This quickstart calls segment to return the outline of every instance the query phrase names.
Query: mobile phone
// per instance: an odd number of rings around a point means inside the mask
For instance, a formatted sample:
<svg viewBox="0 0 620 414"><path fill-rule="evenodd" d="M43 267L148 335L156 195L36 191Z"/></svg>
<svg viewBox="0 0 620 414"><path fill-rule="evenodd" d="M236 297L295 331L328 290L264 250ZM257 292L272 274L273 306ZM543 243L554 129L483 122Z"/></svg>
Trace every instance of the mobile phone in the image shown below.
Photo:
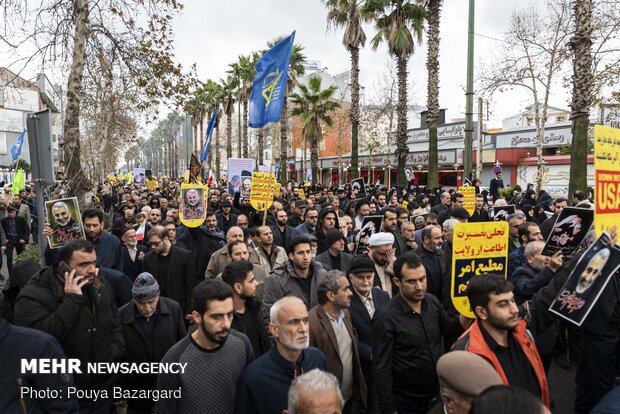
<svg viewBox="0 0 620 414"><path fill-rule="evenodd" d="M60 262L58 268L59 277L60 277L63 282L64 282L65 277L65 273L70 274L73 269L65 263L64 262Z"/></svg>

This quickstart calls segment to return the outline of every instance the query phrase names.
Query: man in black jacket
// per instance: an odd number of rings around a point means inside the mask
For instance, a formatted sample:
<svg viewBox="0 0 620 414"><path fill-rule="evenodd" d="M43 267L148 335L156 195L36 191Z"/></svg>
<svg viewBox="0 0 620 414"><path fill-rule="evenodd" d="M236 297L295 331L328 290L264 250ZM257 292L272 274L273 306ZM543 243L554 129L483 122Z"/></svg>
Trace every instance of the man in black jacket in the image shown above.
<svg viewBox="0 0 620 414"><path fill-rule="evenodd" d="M143 268L145 272L152 274L158 282L161 290L161 296L170 298L178 302L188 321L192 310L191 298L192 290L197 284L196 274L193 257L190 251L171 245L170 241L167 236L168 232L163 226L156 226L151 229L147 235L151 249L145 256Z"/></svg>
<svg viewBox="0 0 620 414"><path fill-rule="evenodd" d="M217 217L213 211L208 211L203 225L196 228L189 228L188 231L193 240L195 263L197 274L197 280L203 280L209 261L212 255L226 244L225 234L217 230Z"/></svg>
<svg viewBox="0 0 620 414"><path fill-rule="evenodd" d="M178 303L169 298L161 297L158 283L151 274L144 272L139 275L134 282L132 289L132 301L119 309L119 315L124 339L127 346L127 350L124 361L135 363L159 362L173 345L186 336L183 313ZM126 374L121 376L124 390L151 390L156 388L157 374ZM155 403L150 399L128 399L128 412L134 414L150 414Z"/></svg>
<svg viewBox="0 0 620 414"><path fill-rule="evenodd" d="M124 355L125 346L118 317L116 313L110 288L104 280L96 276L96 253L92 244L84 240L75 240L68 243L59 250L59 262L52 267L45 268L33 276L26 287L21 291L17 299L15 309L15 324L45 331L55 337L60 343L67 357L79 359L84 369L87 363L101 362L107 363L119 360ZM111 388L115 381L115 374L94 374L82 369L82 373L74 375L78 389L87 390L108 390L108 398L93 399L93 398L80 399L80 413L109 412L112 404L112 395ZM63 271L68 266L69 272Z"/></svg>
<svg viewBox="0 0 620 414"><path fill-rule="evenodd" d="M222 274L222 280L229 285L230 285L233 291L233 302L234 310L231 328L243 333L247 336L250 341L255 357L258 357L269 350L270 344L265 326L262 321L261 310L261 302L256 299L256 294L258 283L253 273L254 265L248 261L243 260L233 262L227 265Z"/></svg>
<svg viewBox="0 0 620 414"><path fill-rule="evenodd" d="M29 238L29 229L25 219L23 217L17 216L17 210L11 206L8 206L8 216L0 221L7 240L5 253L7 258L7 264L9 275L11 274L13 266L13 251L15 250L18 255L24 250Z"/></svg>
<svg viewBox="0 0 620 414"><path fill-rule="evenodd" d="M273 238L275 244L285 249L289 240L290 240L292 236L293 228L287 224L288 220L288 216L286 210L280 210L275 213L275 224L270 226L272 230Z"/></svg>
<svg viewBox="0 0 620 414"><path fill-rule="evenodd" d="M464 318L460 317L450 320L439 301L434 296L426 294L426 272L420 258L412 251L398 258L394 264L394 281L400 292L382 309L375 315L376 319L372 326L373 346L373 373L378 393L381 413L403 412L424 414L439 401L439 385L435 369L436 364L443 351L442 336L449 334L453 336L461 331L466 322Z"/></svg>

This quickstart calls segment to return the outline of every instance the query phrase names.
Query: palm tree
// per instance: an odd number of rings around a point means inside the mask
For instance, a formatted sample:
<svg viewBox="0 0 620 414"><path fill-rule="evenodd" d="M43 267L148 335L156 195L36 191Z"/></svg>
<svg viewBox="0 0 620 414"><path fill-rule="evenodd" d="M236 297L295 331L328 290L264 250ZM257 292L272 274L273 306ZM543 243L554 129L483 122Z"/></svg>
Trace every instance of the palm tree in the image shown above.
<svg viewBox="0 0 620 414"><path fill-rule="evenodd" d="M223 91L225 97L223 105L223 111L226 115L226 154L227 158L232 158L232 115L234 111L234 105L235 101L234 98L235 78L230 74L226 79L220 81Z"/></svg>
<svg viewBox="0 0 620 414"><path fill-rule="evenodd" d="M328 26L337 27L345 27L345 29L342 42L349 52L351 61L351 106L349 114L351 125L351 162L353 179L359 177L358 148L359 112L360 89L359 80L359 49L365 45L366 37L362 27L362 18L361 9L363 2L355 0L323 0L325 4L329 9L327 18Z"/></svg>
<svg viewBox="0 0 620 414"><path fill-rule="evenodd" d="M398 183L402 185L406 182L405 169L408 151L407 140L407 66L409 58L414 52L416 40L421 44L423 29L423 24L426 12L421 5L405 0L367 0L362 9L363 14L374 21L377 32L371 41L372 48L376 50L383 40L387 45L389 53L395 57L397 66L398 90L397 119L397 147L396 151L398 162Z"/></svg>
<svg viewBox="0 0 620 414"><path fill-rule="evenodd" d="M215 158L215 168L216 176L219 177L220 159L219 121L221 110L221 106L226 98L224 90L220 84L208 79L204 86L206 97L208 103L207 110L209 121L216 112L217 114L217 122L216 122L212 146L212 150L209 151L209 165L212 165L211 161ZM212 157L214 153L216 157Z"/></svg>
<svg viewBox="0 0 620 414"><path fill-rule="evenodd" d="M427 69L428 73L427 92L427 125L429 129L429 151L428 174L428 181L427 186L431 188L438 186L438 159L437 132L439 113L439 104L438 100L439 92L439 50L440 46L439 29L441 6L442 0L428 0L426 5L427 11L426 19L428 23L427 37Z"/></svg>
<svg viewBox="0 0 620 414"><path fill-rule="evenodd" d="M339 103L331 100L338 88L334 85L330 86L326 89L322 89L321 78L317 76L311 76L308 81L308 85L299 84L298 87L300 92L291 94L290 99L297 106L292 109L291 114L299 117L303 126L302 135L305 141L309 140L311 145L311 156L312 176L313 182L318 182L318 164L319 156L318 145L323 136L322 129L322 124L332 127L333 123L330 113L340 107Z"/></svg>
<svg viewBox="0 0 620 414"><path fill-rule="evenodd" d="M587 194L587 165L588 143L589 112L592 101L593 88L592 65L592 0L574 0L573 8L575 32L570 41L570 46L573 51L573 91L571 107L572 129L573 133L569 187L569 195L578 189Z"/></svg>
<svg viewBox="0 0 620 414"><path fill-rule="evenodd" d="M243 107L243 121L242 125L243 133L243 141L242 146L243 150L242 154L243 158L248 158L249 149L248 146L248 103L252 87L252 82L255 77L256 73L254 66L258 57L258 53L254 53L251 55L240 55L237 62L231 64L228 73L232 74L237 80L239 99L241 100Z"/></svg>
<svg viewBox="0 0 620 414"><path fill-rule="evenodd" d="M306 73L303 63L307 57L303 53L304 47L298 44L294 43L291 53L289 64L286 92L284 96L280 121L280 180L283 184L287 181L288 163L288 94L292 92L293 88L297 85L298 78ZM285 38L281 36L267 43L268 47L271 48Z"/></svg>
<svg viewBox="0 0 620 414"><path fill-rule="evenodd" d="M193 131L192 149L195 153L197 147L198 135L198 103L195 94L192 94L186 101L184 105L184 112L191 117L191 123Z"/></svg>

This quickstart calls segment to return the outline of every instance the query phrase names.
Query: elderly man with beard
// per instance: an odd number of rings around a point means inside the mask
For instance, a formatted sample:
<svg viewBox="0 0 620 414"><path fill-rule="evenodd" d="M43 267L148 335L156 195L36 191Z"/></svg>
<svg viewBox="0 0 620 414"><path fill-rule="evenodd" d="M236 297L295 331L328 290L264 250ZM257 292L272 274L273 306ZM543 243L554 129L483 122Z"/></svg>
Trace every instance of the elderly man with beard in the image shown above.
<svg viewBox="0 0 620 414"><path fill-rule="evenodd" d="M287 394L292 381L297 377L316 368L326 371L326 360L322 352L315 348L309 347L310 340L309 325L309 314L306 306L302 300L296 297L287 296L277 301L271 308L269 330L275 341L275 345L267 352L247 367L243 372L240 378L237 389L235 409L235 414L269 414L280 413L287 408Z"/></svg>
<svg viewBox="0 0 620 414"><path fill-rule="evenodd" d="M191 316L197 328L191 335L187 336L171 348L163 358L161 362L165 364L174 363L184 364L185 368L181 373L162 373L158 375L157 388L161 391L181 391L177 398L161 398L156 403L154 411L169 414L233 414L235 401L239 400L236 390L236 385L242 372L254 359L251 345L247 337L231 328L234 310L233 293L232 288L222 281L209 279L202 282L193 289L192 296L193 309Z"/></svg>
<svg viewBox="0 0 620 414"><path fill-rule="evenodd" d="M375 265L375 273L373 285L383 289L391 298L397 291L396 287L392 284L393 270L392 264L396 258L393 246L394 242L394 236L390 233L380 232L372 235L369 240L369 250L368 255Z"/></svg>
<svg viewBox="0 0 620 414"><path fill-rule="evenodd" d="M123 360L130 363L159 362L165 355L167 351L186 335L183 313L178 303L170 298L160 297L159 285L151 274L144 272L137 276L131 289L132 301L119 308L119 316L127 350ZM121 376L124 390L151 390L156 388L157 374L125 374ZM127 399L129 413L136 414L150 414L155 404L152 399L144 398Z"/></svg>
<svg viewBox="0 0 620 414"><path fill-rule="evenodd" d="M350 306L352 293L348 279L344 273L338 270L331 270L318 282L318 298L319 304L312 308L309 313L310 343L319 349L325 354L328 372L334 374L339 380L343 397L346 403L343 413L356 413L363 410L366 406L367 390L360 362L357 338L348 309Z"/></svg>

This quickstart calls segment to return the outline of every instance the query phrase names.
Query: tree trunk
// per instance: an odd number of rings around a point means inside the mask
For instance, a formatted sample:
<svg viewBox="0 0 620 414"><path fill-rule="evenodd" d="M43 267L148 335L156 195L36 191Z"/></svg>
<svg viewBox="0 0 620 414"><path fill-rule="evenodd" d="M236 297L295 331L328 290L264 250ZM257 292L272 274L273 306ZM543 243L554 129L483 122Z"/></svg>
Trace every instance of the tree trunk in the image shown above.
<svg viewBox="0 0 620 414"><path fill-rule="evenodd" d="M258 158L258 164L261 165L263 164L264 143L264 130L263 128L259 128L257 132L258 148L258 154L257 160Z"/></svg>
<svg viewBox="0 0 620 414"><path fill-rule="evenodd" d="M282 184L286 184L288 176L288 136L287 132L288 114L288 100L286 94L283 99L282 111L280 121L280 181Z"/></svg>
<svg viewBox="0 0 620 414"><path fill-rule="evenodd" d="M359 81L359 47L349 47L351 66L351 106L350 111L351 133L351 169L354 179L359 177L358 144L359 118L359 104L360 96L359 92L360 88Z"/></svg>
<svg viewBox="0 0 620 414"><path fill-rule="evenodd" d="M201 114L199 121L199 134L197 142L197 146L195 152L200 159L202 149L204 145L204 136L203 131L204 133L203 126L203 117Z"/></svg>
<svg viewBox="0 0 620 414"><path fill-rule="evenodd" d="M243 140L243 158L248 158L249 149L248 144L248 101L244 99L243 104Z"/></svg>
<svg viewBox="0 0 620 414"><path fill-rule="evenodd" d="M78 200L83 200L83 196L87 190L87 181L82 169L80 161L80 107L83 73L86 62L86 42L88 35L88 24L89 4L88 0L75 0L73 16L75 26L74 37L74 44L72 54L72 62L68 78L64 130L64 154L66 179L72 182L71 187L75 190Z"/></svg>
<svg viewBox="0 0 620 414"><path fill-rule="evenodd" d="M232 113L227 113L226 122L226 136L227 140L226 149L227 158L229 159L233 157L232 150Z"/></svg>
<svg viewBox="0 0 620 414"><path fill-rule="evenodd" d="M427 125L429 129L429 150L428 173L428 180L427 187L434 188L438 186L438 158L437 135L439 112L439 104L438 100L439 90L439 50L440 46L439 29L441 6L441 0L430 0L427 7L428 34L427 61L428 83L427 82L428 104Z"/></svg>
<svg viewBox="0 0 620 414"><path fill-rule="evenodd" d="M318 147L319 137L314 135L311 139L311 157L312 179L312 183L318 183L318 174L319 154Z"/></svg>
<svg viewBox="0 0 620 414"><path fill-rule="evenodd" d="M399 185L403 185L406 181L405 169L406 165L408 151L407 140L407 64L408 58L405 56L397 56L398 89L397 120L397 147L396 151L397 157L397 166L398 170L397 179Z"/></svg>
<svg viewBox="0 0 620 414"><path fill-rule="evenodd" d="M174 163L172 178L173 179L177 178L179 175L179 159L178 148L178 144L176 139L174 139L173 142Z"/></svg>
<svg viewBox="0 0 620 414"><path fill-rule="evenodd" d="M194 152L195 154L196 148L196 143L198 139L198 126L195 119L193 119L193 133L192 148L192 152Z"/></svg>
<svg viewBox="0 0 620 414"><path fill-rule="evenodd" d="M569 186L569 195L578 190L588 194L587 185L587 161L588 143L589 111L592 101L593 84L592 79L592 57L591 53L592 41L592 0L575 0L573 7L575 32L570 41L570 46L573 51L573 88L571 108L572 129L573 137L572 144Z"/></svg>
<svg viewBox="0 0 620 414"><path fill-rule="evenodd" d="M219 109L218 112L218 119L216 124L215 133L215 167L214 172L215 170L215 176L216 180L219 179L220 175L220 165L221 157L220 150L221 152L220 143L220 139L219 116Z"/></svg>

